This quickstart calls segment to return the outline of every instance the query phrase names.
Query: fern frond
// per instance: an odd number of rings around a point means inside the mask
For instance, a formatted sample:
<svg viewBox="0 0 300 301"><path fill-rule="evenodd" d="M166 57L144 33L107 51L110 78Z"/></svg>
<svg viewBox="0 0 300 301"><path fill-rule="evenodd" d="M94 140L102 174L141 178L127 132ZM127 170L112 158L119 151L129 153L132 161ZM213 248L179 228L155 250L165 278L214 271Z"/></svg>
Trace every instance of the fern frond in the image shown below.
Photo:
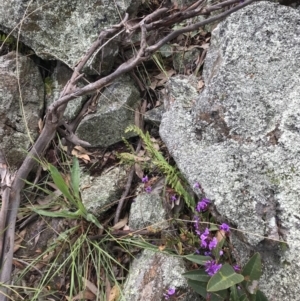
<svg viewBox="0 0 300 301"><path fill-rule="evenodd" d="M135 152L134 148L132 146L128 141L128 140L123 137L122 136L122 141L123 141L125 145L128 149L130 151L133 153Z"/></svg>
<svg viewBox="0 0 300 301"><path fill-rule="evenodd" d="M155 148L148 132L144 133L141 129L133 125L127 127L126 132L134 131L143 141L146 149L149 154L153 159L153 163L160 169L162 173L166 176L167 182L176 192L179 195L183 198L188 206L194 211L195 203L194 198L187 192L182 183L187 183L177 168L172 167L165 159L161 153L157 150Z"/></svg>

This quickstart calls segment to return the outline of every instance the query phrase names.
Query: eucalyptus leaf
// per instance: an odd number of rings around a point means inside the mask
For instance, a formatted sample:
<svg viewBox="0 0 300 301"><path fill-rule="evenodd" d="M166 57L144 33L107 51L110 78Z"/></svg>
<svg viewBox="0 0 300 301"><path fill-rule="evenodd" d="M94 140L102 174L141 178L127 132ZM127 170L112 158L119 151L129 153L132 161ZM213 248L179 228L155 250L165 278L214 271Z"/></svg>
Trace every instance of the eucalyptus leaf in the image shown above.
<svg viewBox="0 0 300 301"><path fill-rule="evenodd" d="M212 276L208 283L207 287L207 291L210 292L214 292L226 289L230 287L243 281L244 279L245 278L241 275L236 273L232 267L227 263L226 262L216 274Z"/></svg>

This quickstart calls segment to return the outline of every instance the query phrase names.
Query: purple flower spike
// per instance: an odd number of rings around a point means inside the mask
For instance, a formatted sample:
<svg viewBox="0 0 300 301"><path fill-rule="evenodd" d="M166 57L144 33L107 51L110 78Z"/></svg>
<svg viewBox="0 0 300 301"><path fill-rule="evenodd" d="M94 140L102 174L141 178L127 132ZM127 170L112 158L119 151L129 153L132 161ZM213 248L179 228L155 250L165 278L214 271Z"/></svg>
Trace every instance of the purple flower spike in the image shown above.
<svg viewBox="0 0 300 301"><path fill-rule="evenodd" d="M142 177L142 183L147 183L149 180L147 175L144 177Z"/></svg>
<svg viewBox="0 0 300 301"><path fill-rule="evenodd" d="M230 228L229 227L226 223L222 223L219 228L220 230L224 230L226 232L230 232Z"/></svg>
<svg viewBox="0 0 300 301"><path fill-rule="evenodd" d="M209 245L209 250L213 250L217 245L218 242L215 236L210 242Z"/></svg>
<svg viewBox="0 0 300 301"><path fill-rule="evenodd" d="M200 235L201 245L201 247L206 248L207 248L208 244L208 243L207 239L208 241L209 230L210 229L206 228L203 234Z"/></svg>
<svg viewBox="0 0 300 301"><path fill-rule="evenodd" d="M152 189L151 186L147 186L149 187L146 187L145 191L148 193L151 193Z"/></svg>
<svg viewBox="0 0 300 301"><path fill-rule="evenodd" d="M215 260L209 260L211 261L207 261L205 265L205 270L209 276L213 276L214 274L218 272L218 271L222 266L222 264L217 264Z"/></svg>
<svg viewBox="0 0 300 301"><path fill-rule="evenodd" d="M196 211L201 212L201 211L205 211L207 208L209 203L210 203L212 202L208 199L204 198L200 201L199 201L196 207Z"/></svg>

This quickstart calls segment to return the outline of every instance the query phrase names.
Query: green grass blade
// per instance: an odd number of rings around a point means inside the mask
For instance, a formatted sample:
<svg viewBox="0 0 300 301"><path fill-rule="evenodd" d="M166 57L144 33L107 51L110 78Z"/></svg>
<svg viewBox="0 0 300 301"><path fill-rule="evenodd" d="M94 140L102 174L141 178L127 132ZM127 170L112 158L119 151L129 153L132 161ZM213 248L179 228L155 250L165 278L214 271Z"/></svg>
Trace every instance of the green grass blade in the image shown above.
<svg viewBox="0 0 300 301"><path fill-rule="evenodd" d="M80 179L80 172L79 163L78 159L74 156L73 158L73 162L71 172L71 184L74 195L76 199L79 199L80 197L79 193Z"/></svg>
<svg viewBox="0 0 300 301"><path fill-rule="evenodd" d="M52 178L54 182L57 187L62 193L70 202L74 203L74 201L73 197L70 192L69 188L67 184L64 180L62 176L55 166L54 168L54 166L52 164L48 164L48 168Z"/></svg>
<svg viewBox="0 0 300 301"><path fill-rule="evenodd" d="M90 213L88 213L85 218L86 218L86 220L95 224L98 228L103 229L103 226L102 226L94 215Z"/></svg>
<svg viewBox="0 0 300 301"><path fill-rule="evenodd" d="M32 210L38 214L44 216L58 218L69 218L74 219L79 218L81 217L79 213L77 212L72 212L65 210L63 210L55 212L38 209L33 208Z"/></svg>

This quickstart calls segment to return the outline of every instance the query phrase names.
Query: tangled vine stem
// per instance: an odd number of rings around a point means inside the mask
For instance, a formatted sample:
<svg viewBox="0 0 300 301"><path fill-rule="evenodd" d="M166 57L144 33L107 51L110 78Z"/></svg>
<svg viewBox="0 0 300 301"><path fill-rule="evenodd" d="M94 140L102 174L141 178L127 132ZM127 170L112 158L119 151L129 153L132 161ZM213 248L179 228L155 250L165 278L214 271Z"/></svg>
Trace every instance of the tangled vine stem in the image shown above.
<svg viewBox="0 0 300 301"><path fill-rule="evenodd" d="M221 2L212 6L204 6L206 1L200 0L183 9L171 9L163 7L146 16L137 23L133 25L134 21L130 20L127 13L124 18L120 23L102 31L97 39L75 67L71 78L64 88L59 98L49 107L45 117L45 121L44 126L40 135L34 144L20 167L16 173L11 173L7 167L4 154L0 151L0 167L1 185L2 205L0 213L0 301L8 301L10 293L9 288L11 277L14 243L15 225L20 202L20 194L25 184L24 180L32 169L35 163L37 158L41 158L44 152L55 135L59 127L63 122L63 114L69 101L78 97L88 94L92 95L103 88L117 78L133 69L144 61L150 59L152 54L165 44L180 35L180 34L196 30L205 25L219 20L244 7L256 0L247 0L242 2L239 0L230 0ZM140 47L137 54L122 64L110 74L100 79L81 88L77 86L78 80L83 77L82 70L93 57L98 52L117 36L123 37L119 41L130 41L133 35L141 33ZM184 20L195 17L201 15L209 16L205 21L198 22L180 29L171 31L164 36L160 36L157 41L151 43L147 36L149 32L169 27ZM72 131L63 131L66 135L66 140L71 141L81 142ZM209 13L229 7L228 9L211 17Z"/></svg>

